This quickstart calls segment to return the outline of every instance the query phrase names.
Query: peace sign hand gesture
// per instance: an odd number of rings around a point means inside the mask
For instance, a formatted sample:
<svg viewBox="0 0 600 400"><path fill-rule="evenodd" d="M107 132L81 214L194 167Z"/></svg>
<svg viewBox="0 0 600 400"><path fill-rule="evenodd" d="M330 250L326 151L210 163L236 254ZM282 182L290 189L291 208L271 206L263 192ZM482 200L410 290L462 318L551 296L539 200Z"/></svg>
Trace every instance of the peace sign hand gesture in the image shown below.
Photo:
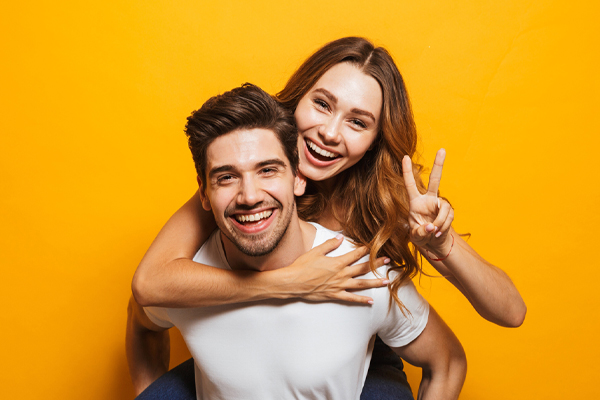
<svg viewBox="0 0 600 400"><path fill-rule="evenodd" d="M409 199L409 239L415 245L430 251L438 256L447 254L451 247L452 239L449 234L454 215L454 211L448 202L437 197L442 174L443 165L446 153L444 149L440 149L437 153L430 176L427 193L423 194L419 192L413 175L411 159L407 154L402 161L403 176Z"/></svg>

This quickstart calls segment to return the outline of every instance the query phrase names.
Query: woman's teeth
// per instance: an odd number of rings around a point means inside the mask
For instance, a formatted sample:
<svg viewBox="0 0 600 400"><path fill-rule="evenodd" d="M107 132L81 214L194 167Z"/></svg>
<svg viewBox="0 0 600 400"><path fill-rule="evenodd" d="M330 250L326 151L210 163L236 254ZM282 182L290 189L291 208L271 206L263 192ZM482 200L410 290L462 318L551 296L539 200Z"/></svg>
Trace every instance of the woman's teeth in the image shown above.
<svg viewBox="0 0 600 400"><path fill-rule="evenodd" d="M307 140L307 143L310 148L311 149L318 154L324 156L324 157L333 158L337 157L337 155L326 150L322 149L309 140Z"/></svg>
<svg viewBox="0 0 600 400"><path fill-rule="evenodd" d="M235 219L239 222L253 222L270 217L272 213L272 210L264 211L264 212L248 215L235 214Z"/></svg>

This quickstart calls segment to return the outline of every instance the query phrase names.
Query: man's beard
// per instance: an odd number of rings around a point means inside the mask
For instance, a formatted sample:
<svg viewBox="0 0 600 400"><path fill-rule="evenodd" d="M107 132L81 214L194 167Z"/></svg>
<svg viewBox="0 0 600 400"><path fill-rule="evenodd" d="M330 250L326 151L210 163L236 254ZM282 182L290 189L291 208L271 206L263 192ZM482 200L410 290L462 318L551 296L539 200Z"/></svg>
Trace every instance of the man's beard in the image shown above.
<svg viewBox="0 0 600 400"><path fill-rule="evenodd" d="M272 252L279 244L283 238L291 221L293 213L295 209L295 203L294 201L285 216L281 214L283 207L281 203L276 200L271 204L267 204L267 206L271 205L276 207L280 212L277 217L279 221L272 221L275 225L273 230L250 235L246 234L241 234L233 228L229 229L225 227L219 227L223 235L230 241L244 254L250 256L257 257L266 255ZM226 221L232 213L240 209L239 205L236 209L227 209L225 212ZM253 208L263 207L266 204L261 204L253 206Z"/></svg>

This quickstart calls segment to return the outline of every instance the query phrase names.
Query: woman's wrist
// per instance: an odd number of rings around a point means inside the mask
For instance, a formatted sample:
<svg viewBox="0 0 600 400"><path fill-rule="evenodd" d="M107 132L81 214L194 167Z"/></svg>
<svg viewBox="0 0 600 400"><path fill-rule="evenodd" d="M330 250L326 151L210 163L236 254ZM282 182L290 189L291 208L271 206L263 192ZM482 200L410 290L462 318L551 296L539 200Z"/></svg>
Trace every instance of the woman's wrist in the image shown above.
<svg viewBox="0 0 600 400"><path fill-rule="evenodd" d="M280 268L275 270L253 273L252 291L256 294L257 300L272 299L289 299L301 296L293 277L286 268Z"/></svg>
<svg viewBox="0 0 600 400"><path fill-rule="evenodd" d="M454 236L451 233L450 236L452 240L449 248L447 251L445 250L438 251L435 256L430 255L428 250L426 250L428 254L428 259L432 261L441 262L447 259L450 255L453 249L455 240Z"/></svg>
<svg viewBox="0 0 600 400"><path fill-rule="evenodd" d="M433 245L430 243L424 247L425 252L421 251L430 261L438 261L440 262L446 260L455 250L455 238L453 233L448 233L440 244Z"/></svg>

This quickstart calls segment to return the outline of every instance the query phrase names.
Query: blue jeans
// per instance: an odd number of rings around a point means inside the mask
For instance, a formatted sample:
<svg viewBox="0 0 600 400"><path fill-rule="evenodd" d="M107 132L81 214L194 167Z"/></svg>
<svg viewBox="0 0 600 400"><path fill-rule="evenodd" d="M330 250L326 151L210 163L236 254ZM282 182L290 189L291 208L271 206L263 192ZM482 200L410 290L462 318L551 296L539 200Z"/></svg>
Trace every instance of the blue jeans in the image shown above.
<svg viewBox="0 0 600 400"><path fill-rule="evenodd" d="M404 372L402 360L387 346L377 337L375 343L371 362L360 398L362 400L414 400L412 393ZM189 359L162 376L154 382L135 399L139 400L196 400L193 359Z"/></svg>

